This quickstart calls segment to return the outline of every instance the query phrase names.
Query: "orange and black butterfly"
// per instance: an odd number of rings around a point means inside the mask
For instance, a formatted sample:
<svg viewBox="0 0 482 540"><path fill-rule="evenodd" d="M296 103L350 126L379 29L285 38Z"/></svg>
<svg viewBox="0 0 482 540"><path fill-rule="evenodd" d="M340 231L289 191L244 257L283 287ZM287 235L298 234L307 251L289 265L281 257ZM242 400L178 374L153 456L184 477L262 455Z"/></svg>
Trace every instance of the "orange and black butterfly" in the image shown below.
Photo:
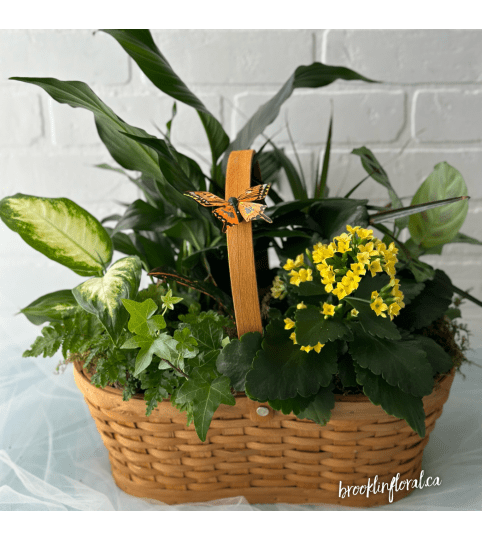
<svg viewBox="0 0 482 540"><path fill-rule="evenodd" d="M237 197L230 197L227 201L209 192L203 191L189 191L183 193L185 195L192 198L204 207L218 207L213 210L213 214L223 222L223 232L226 232L227 227L239 224L243 219L247 222L258 219L262 219L272 224L272 220L263 213L267 206L253 202L255 201L262 200L266 197L271 184L263 184L254 187L248 188L244 193Z"/></svg>

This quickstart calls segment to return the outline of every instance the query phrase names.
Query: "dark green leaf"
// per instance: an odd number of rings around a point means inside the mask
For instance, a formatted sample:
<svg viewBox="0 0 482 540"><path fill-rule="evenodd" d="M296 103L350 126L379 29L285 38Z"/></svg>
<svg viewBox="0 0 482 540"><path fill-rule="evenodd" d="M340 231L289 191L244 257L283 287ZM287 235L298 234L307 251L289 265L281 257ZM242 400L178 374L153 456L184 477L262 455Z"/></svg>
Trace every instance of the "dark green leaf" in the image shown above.
<svg viewBox="0 0 482 540"><path fill-rule="evenodd" d="M205 107L199 99L194 95L177 75L160 51L153 40L149 30L140 29L120 30L102 30L113 37L123 48L135 62L152 83L163 92L197 110L206 132L213 156L213 166L229 144L229 139L221 125L216 119Z"/></svg>
<svg viewBox="0 0 482 540"><path fill-rule="evenodd" d="M317 201L310 205L308 213L317 225L317 232L325 239L331 240L333 237L347 231L346 224L353 226L359 225L365 228L368 224L368 216L366 208L366 200L358 200L339 198L331 198Z"/></svg>
<svg viewBox="0 0 482 540"><path fill-rule="evenodd" d="M365 394L374 405L381 405L384 411L391 415L401 419L405 419L410 427L422 438L425 436L425 414L421 397L414 396L401 390L397 387L389 384L381 377L373 374L370 370L365 369L358 365L355 365L358 383L362 385Z"/></svg>
<svg viewBox="0 0 482 540"><path fill-rule="evenodd" d="M368 369L376 375L381 375L387 383L415 396L423 396L431 393L433 386L432 368L426 357L426 353L413 341L390 341L365 334L360 328L355 340L349 343L350 353L357 364Z"/></svg>
<svg viewBox="0 0 482 540"><path fill-rule="evenodd" d="M298 418L311 420L316 423L323 426L331 419L331 412L335 405L335 397L333 393L334 386L332 382L329 386L321 387L313 400L303 411L297 414Z"/></svg>
<svg viewBox="0 0 482 540"><path fill-rule="evenodd" d="M296 325L296 340L300 346L315 346L318 342L322 344L340 339L349 340L353 338L352 333L348 325L342 320L331 317L326 319L324 315L321 313L319 308L310 306L305 309L297 310L295 315Z"/></svg>
<svg viewBox="0 0 482 540"><path fill-rule="evenodd" d="M252 364L252 369L246 374L246 391L258 401L263 402L270 400L282 400L295 397L298 393L304 397L317 393L320 386L327 386L337 369L336 357L337 353L336 344L328 343L321 349L320 353L302 351L299 345L294 345L289 337L291 332L284 329L284 322L280 319L273 319L267 327L261 350L259 350Z"/></svg>
<svg viewBox="0 0 482 540"><path fill-rule="evenodd" d="M432 368L432 374L434 375L448 372L453 366L453 362L450 356L446 353L444 349L431 338L427 336L417 334L413 336L419 347L423 349Z"/></svg>
<svg viewBox="0 0 482 540"><path fill-rule="evenodd" d="M315 397L315 395L304 397L298 395L293 398L282 400L269 400L268 403L272 408L281 412L286 415L292 413L298 416L308 407Z"/></svg>
<svg viewBox="0 0 482 540"><path fill-rule="evenodd" d="M434 321L442 316L448 308L452 301L453 291L451 287L451 279L442 271L437 269L433 280L425 282L425 286L418 296L413 299L410 304L401 310L399 316L396 318L397 326L410 330L419 329L428 326Z"/></svg>
<svg viewBox="0 0 482 540"><path fill-rule="evenodd" d="M74 297L71 290L59 290L42 296L35 300L19 312L24 314L31 323L38 325L48 322L53 322L60 321L65 318L71 316L74 311L78 306L77 302Z"/></svg>
<svg viewBox="0 0 482 540"><path fill-rule="evenodd" d="M239 339L234 339L224 347L217 359L216 365L219 372L229 377L231 384L235 391L242 392L245 388L245 381L247 372L251 369L254 357L261 347L262 338L260 332L248 332Z"/></svg>
<svg viewBox="0 0 482 540"><path fill-rule="evenodd" d="M346 353L338 358L338 374L342 383L343 387L357 387L356 375L354 367L353 359L349 353Z"/></svg>
<svg viewBox="0 0 482 540"><path fill-rule="evenodd" d="M395 340L402 338L396 326L388 317L384 318L376 314L367 303L351 297L346 297L345 300L353 307L358 310L357 319L365 332L367 332L373 336Z"/></svg>
<svg viewBox="0 0 482 540"><path fill-rule="evenodd" d="M330 120L326 145L324 155L323 163L320 178L315 188L314 198L323 198L324 196L327 180L329 163L331 147L332 129L333 121L333 111L330 118Z"/></svg>

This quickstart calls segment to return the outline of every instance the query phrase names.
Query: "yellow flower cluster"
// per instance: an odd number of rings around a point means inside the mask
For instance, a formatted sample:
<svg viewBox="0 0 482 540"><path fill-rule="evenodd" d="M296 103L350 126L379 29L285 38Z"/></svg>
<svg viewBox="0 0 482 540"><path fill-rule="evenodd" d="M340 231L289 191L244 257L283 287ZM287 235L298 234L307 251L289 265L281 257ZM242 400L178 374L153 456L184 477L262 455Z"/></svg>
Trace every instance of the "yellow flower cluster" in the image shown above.
<svg viewBox="0 0 482 540"><path fill-rule="evenodd" d="M379 316L386 318L386 314L385 311L387 311L391 320L399 314L401 307L402 309L405 305L403 301L404 296L402 292L399 288L399 279L392 278L389 284L381 290L381 296L377 291L373 291L371 297L371 309Z"/></svg>

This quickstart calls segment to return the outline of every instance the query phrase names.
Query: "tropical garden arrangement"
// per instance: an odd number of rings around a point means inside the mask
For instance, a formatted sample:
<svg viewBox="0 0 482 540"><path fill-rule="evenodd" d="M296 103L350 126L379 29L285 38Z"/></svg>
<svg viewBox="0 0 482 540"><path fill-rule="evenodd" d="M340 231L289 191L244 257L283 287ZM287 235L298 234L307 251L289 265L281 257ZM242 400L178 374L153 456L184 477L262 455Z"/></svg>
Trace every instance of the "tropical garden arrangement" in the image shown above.
<svg viewBox="0 0 482 540"><path fill-rule="evenodd" d="M200 441L207 441L212 418L219 406L235 406L238 395L267 405L273 410L324 426L330 421L337 396L364 395L388 414L404 420L422 439L425 435L424 396L430 396L441 376L460 366L467 348L466 329L461 320L460 301L482 302L456 286L445 273L420 260L425 253L443 255L443 245L457 241L481 246L479 241L459 232L468 211L468 191L461 173L445 162L436 164L407 206L403 204L375 155L366 146L352 150L366 174L344 197L330 197L329 159L333 118L328 127L323 161L317 165L315 178L308 179L275 142L267 138L254 155L259 167L252 171L256 196L224 201L226 169L230 152L249 148L275 117L295 89L324 87L339 79L377 83L349 69L317 63L298 67L278 92L255 113L232 141L214 116L177 76L146 30L107 30L159 90L174 99L173 113L161 138L124 122L84 82L22 77L11 78L41 87L57 102L92 111L100 138L118 166L98 165L123 175L142 190L143 197L129 203L122 215L93 216L70 199L38 197L19 193L0 200L0 218L36 250L82 277L78 286L41 296L20 311L34 324L42 326L40 335L23 355L51 357L60 351L64 359L60 364L77 363L96 388L119 388L124 401L143 396L146 418L165 400L185 415ZM226 230L243 221L251 221L263 331L237 334L228 266ZM211 149L211 166L207 175L195 160L175 149L169 136L175 121L176 101L196 109ZM387 193L387 206L380 207L355 197L356 188L364 181L379 184L378 198ZM233 205L233 223L212 211L206 200L221 200L213 210ZM293 196L284 201L277 188L282 171L287 178ZM280 265L270 268L267 250L274 249ZM151 285L140 289L142 272L150 274ZM112 264L114 251L124 255Z"/></svg>

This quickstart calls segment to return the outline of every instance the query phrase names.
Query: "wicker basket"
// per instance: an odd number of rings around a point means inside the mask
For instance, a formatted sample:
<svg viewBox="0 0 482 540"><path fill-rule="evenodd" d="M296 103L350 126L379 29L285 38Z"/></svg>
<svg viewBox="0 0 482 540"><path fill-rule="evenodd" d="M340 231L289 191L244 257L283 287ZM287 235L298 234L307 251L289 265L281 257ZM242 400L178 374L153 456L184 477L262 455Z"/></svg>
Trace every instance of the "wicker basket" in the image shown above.
<svg viewBox="0 0 482 540"><path fill-rule="evenodd" d="M400 480L419 479L423 451L448 396L454 375L454 369L438 381L432 394L423 398L426 420L426 436L422 439L403 421L386 414L380 406L375 406L364 396L338 396L331 420L324 426L270 409L267 416L261 417L255 412L258 405L244 397L237 397L235 407L221 405L214 415L205 443L199 440L193 426L186 427L186 414L178 411L167 401L162 402L149 417L145 416L145 402L142 395L136 395L129 402L122 401L122 391L108 387L100 389L90 384L89 377L76 363L74 374L76 383L83 394L109 455L113 476L117 485L131 495L159 500L169 504L200 502L242 495L251 503L323 503L365 507L389 503L389 492L339 498L339 482L343 486L368 485L368 480L389 483L400 472ZM394 492L394 502L405 496L413 489Z"/></svg>
<svg viewBox="0 0 482 540"><path fill-rule="evenodd" d="M373 506L390 503L389 492L339 497L340 481L342 487L367 485L369 480L373 483L389 483L399 472L401 480L419 480L423 449L447 398L454 375L453 371L439 379L432 394L423 399L426 416L426 436L422 439L402 420L386 414L381 407L371 404L365 396L338 397L329 423L323 427L308 420L300 420L294 415L285 415L241 396L237 397L235 407L221 405L215 413L205 443L200 441L193 426L186 427L186 414L178 411L167 401L160 403L149 417L145 416L145 403L142 395L135 396L128 402L122 401L122 392L113 388L98 389L90 384L88 375L76 364L75 381L82 392L108 451L115 483L130 495L155 499L171 504L207 501L242 495L251 503L326 503L350 506ZM243 222L227 231L230 278L238 335L253 331L262 332L255 268L251 223ZM233 151L228 161L225 198L236 197L250 186L254 151ZM413 487L394 492L393 500L398 500L413 491ZM266 415L257 414L261 405ZM259 168L253 172L260 181Z"/></svg>

